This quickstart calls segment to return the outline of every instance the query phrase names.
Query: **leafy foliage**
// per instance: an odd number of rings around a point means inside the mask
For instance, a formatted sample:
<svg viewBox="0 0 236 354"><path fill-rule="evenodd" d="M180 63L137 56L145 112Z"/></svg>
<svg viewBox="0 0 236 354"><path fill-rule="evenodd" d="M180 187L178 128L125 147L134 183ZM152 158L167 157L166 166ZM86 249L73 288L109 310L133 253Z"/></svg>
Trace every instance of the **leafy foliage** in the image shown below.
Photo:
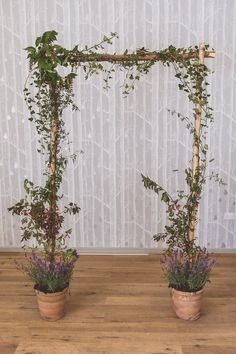
<svg viewBox="0 0 236 354"><path fill-rule="evenodd" d="M166 253L170 255L175 248L182 250L186 257L190 259L203 250L196 244L196 240L189 237L190 232L194 231L193 226L198 221L197 216L199 206L204 186L207 179L214 179L221 184L224 183L217 174L212 173L210 176L206 176L208 146L206 143L206 134L209 124L213 122L213 111L209 104L209 95L207 91L209 70L204 64L200 64L198 60L198 56L194 55L198 51L198 47L193 47L177 49L171 45L169 48L157 53L158 58L167 66L173 65L176 73L175 76L179 81L178 88L186 93L189 101L192 105L192 112L193 120L175 111L169 111L173 117L175 116L185 123L186 127L193 136L193 146L197 146L198 151L197 154L198 166L194 172L192 169L192 160L189 167L185 169L185 176L186 186L185 190L177 190L174 196L171 196L164 188L147 176L141 175L145 188L152 190L160 196L162 201L166 204L166 210L168 217L168 222L163 233L154 234L154 240L158 241L165 241L167 246ZM201 111L200 136L196 131L194 123L195 116L199 114L199 110ZM210 47L206 45L205 47L206 51ZM213 162L212 158L209 162Z"/></svg>
<svg viewBox="0 0 236 354"><path fill-rule="evenodd" d="M38 152L45 156L45 164L46 168L43 174L47 178L44 186L36 186L33 182L26 179L23 186L27 195L8 210L15 214L21 216L22 226L21 225L22 236L21 240L24 246L29 239L34 238L39 246L43 246L45 251L51 254L53 260L56 248L64 246L66 239L71 235L71 228L61 233L65 213L74 214L79 212L79 206L72 202L61 211L59 209L58 203L61 198L60 189L63 173L67 166L69 158L75 159L77 155L64 156L63 151L65 144L69 144L69 139L68 134L65 129L65 123L63 120L63 113L66 108L71 107L73 111L78 109L73 102L73 81L77 75L74 71L74 67L71 67L68 74L63 76L61 73L61 67L68 67L68 59L69 51L54 43L58 34L54 31L49 31L36 39L35 46L27 47L26 49L30 66L30 71L24 89L25 100L29 110L30 115L29 120L35 123L37 133L39 137L38 142Z"/></svg>

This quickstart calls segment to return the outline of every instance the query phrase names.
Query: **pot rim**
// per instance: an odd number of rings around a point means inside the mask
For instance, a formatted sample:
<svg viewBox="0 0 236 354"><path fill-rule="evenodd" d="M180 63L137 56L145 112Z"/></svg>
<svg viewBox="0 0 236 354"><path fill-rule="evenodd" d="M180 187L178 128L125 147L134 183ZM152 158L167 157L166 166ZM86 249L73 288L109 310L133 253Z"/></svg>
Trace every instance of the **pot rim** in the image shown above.
<svg viewBox="0 0 236 354"><path fill-rule="evenodd" d="M46 293L36 289L34 289L36 294L38 295L42 295L50 297L56 296L66 293L68 291L69 287L64 288L62 291L51 293Z"/></svg>
<svg viewBox="0 0 236 354"><path fill-rule="evenodd" d="M203 287L202 289L197 291L187 292L179 290L176 289L171 287L171 291L176 293L185 295L185 296L189 295L191 296L203 293L204 289Z"/></svg>

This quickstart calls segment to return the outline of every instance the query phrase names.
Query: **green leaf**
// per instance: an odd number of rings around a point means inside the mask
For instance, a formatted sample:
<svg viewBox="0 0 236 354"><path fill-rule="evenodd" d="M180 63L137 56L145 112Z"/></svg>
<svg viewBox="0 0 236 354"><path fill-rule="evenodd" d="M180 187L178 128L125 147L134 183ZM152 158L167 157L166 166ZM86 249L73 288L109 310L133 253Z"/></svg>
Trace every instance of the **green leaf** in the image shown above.
<svg viewBox="0 0 236 354"><path fill-rule="evenodd" d="M24 49L24 50L30 53L35 53L36 51L36 49L34 47L30 46L25 48Z"/></svg>
<svg viewBox="0 0 236 354"><path fill-rule="evenodd" d="M47 43L49 44L56 40L58 32L57 34L57 32L53 30L54 31L48 31L44 32L44 33L41 38L43 43Z"/></svg>
<svg viewBox="0 0 236 354"><path fill-rule="evenodd" d="M36 47L39 46L40 43L42 43L42 37L37 37L35 43Z"/></svg>
<svg viewBox="0 0 236 354"><path fill-rule="evenodd" d="M170 199L167 192L166 192L162 193L162 195L161 200L165 202L166 203L167 203L171 200Z"/></svg>

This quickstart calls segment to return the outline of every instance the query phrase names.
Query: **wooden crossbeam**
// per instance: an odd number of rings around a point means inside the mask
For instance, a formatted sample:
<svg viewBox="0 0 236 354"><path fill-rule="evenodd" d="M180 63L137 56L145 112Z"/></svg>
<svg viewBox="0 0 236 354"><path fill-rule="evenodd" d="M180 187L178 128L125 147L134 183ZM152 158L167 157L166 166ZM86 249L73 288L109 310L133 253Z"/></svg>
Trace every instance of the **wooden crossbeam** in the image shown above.
<svg viewBox="0 0 236 354"><path fill-rule="evenodd" d="M125 62L134 61L156 61L160 60L160 56L158 53L154 52L139 52L135 54L95 54L97 55L91 54L85 54L80 56L79 59L80 62L93 62L91 61L102 62L106 61L109 62L116 62L127 61ZM197 58L198 56L198 51L197 51L193 53L189 53L181 54L180 57L185 58ZM215 52L213 51L205 51L204 53L204 57L207 58L214 58L215 56ZM71 56L70 58L70 62L77 61L78 61L78 58Z"/></svg>

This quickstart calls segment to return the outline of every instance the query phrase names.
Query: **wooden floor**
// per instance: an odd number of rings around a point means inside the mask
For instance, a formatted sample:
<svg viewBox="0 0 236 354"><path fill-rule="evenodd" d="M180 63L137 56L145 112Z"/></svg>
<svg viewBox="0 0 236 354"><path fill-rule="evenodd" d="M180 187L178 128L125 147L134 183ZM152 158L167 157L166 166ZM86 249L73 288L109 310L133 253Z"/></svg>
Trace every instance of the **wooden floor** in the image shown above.
<svg viewBox="0 0 236 354"><path fill-rule="evenodd" d="M218 265L215 269L212 278L212 283L207 286L203 301L201 318L195 322L187 322L177 319L171 307L169 292L159 266L159 255L139 256L81 256L77 265L71 288L71 295L68 299L67 314L63 319L55 323L46 322L40 319L32 286L19 271L15 269L13 258L22 258L21 254L0 253L0 354L71 354L88 353L105 354L120 353L179 354L236 354L236 254L218 255Z"/></svg>

